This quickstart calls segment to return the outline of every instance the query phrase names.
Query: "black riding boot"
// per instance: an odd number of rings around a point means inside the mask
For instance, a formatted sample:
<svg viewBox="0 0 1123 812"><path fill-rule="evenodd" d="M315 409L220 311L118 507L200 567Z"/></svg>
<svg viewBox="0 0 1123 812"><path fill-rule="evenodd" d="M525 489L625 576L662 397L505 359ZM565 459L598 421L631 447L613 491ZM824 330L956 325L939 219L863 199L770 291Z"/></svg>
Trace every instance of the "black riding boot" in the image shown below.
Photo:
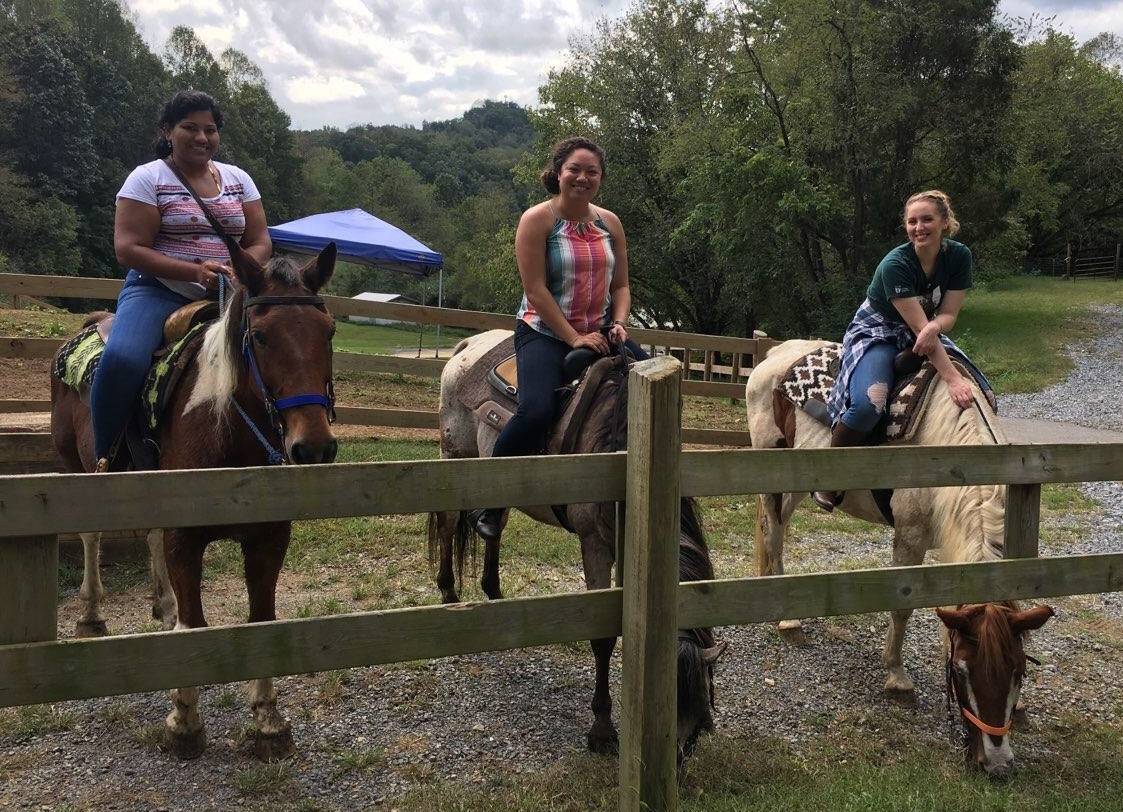
<svg viewBox="0 0 1123 812"><path fill-rule="evenodd" d="M472 511L469 516L476 533L487 541L494 541L500 537L503 527L502 521L504 508L486 508Z"/></svg>
<svg viewBox="0 0 1123 812"><path fill-rule="evenodd" d="M851 428L840 420L836 423L832 433L830 447L850 447L863 445L868 433L860 432ZM826 511L831 512L842 500L845 492L833 491L816 491L811 494L816 504Z"/></svg>

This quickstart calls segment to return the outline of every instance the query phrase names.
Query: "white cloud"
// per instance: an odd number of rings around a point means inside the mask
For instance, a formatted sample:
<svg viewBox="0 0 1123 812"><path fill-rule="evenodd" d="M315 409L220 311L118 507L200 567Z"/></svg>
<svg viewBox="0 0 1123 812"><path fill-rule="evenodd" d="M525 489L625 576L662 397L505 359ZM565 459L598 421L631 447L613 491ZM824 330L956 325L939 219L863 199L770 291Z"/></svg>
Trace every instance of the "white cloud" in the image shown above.
<svg viewBox="0 0 1123 812"><path fill-rule="evenodd" d="M228 45L240 49L262 68L273 94L299 128L375 123L415 124L457 116L481 99L495 98L533 105L550 69L564 64L569 38L592 33L599 18L620 16L631 0L425 0L199 0L187 6L176 0L124 0L135 16L144 38L159 53L173 26L191 25L216 56ZM1084 40L1106 29L1123 33L1123 0L1001 0L1003 12L1024 17L1033 12L1058 15L1057 26Z"/></svg>
<svg viewBox="0 0 1123 812"><path fill-rule="evenodd" d="M366 90L361 84L339 76L301 76L288 81L284 87L287 97L298 104L320 104L360 98L366 94Z"/></svg>

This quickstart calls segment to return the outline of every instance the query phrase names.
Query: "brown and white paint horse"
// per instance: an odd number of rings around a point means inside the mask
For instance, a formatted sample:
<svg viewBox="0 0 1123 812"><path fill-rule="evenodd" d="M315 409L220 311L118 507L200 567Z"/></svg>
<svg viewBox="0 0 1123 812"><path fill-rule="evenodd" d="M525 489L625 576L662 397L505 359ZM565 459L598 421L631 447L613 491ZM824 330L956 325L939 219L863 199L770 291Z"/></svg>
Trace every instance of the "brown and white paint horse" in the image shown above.
<svg viewBox="0 0 1123 812"><path fill-rule="evenodd" d="M891 500L894 528L892 562L895 567L921 564L930 549L944 563L993 561L1003 558L1006 488L1002 485L972 485L956 487L896 489ZM985 641L982 649L964 644L955 652L971 654L963 672L967 691L958 694L964 701L972 694L985 704L977 711L997 729L1007 726L1017 698L1016 692L1006 708L1019 663L1024 671L1021 634L1042 624L1053 612L1048 606L1022 613L1004 604L986 604L979 614L962 614L965 610L950 610L942 615L955 643L957 631L970 636L974 622L986 619L988 634L973 639ZM930 401L911 443L922 446L986 445L1006 444L1005 436L985 397L976 386L974 407L962 411L951 398L944 383L938 379L929 395ZM773 392L792 364L803 356L828 344L824 341L794 340L777 345L753 371L746 385L746 405L752 447L763 449L783 448L788 444L773 415ZM783 575L783 547L791 515L806 493L759 495L756 540L758 574ZM882 659L888 671L884 690L891 693L911 695L915 685L902 665L901 652L905 628L913 610L893 610ZM794 448L818 448L830 446L830 431L809 415L796 410ZM986 746L972 746L986 772L997 775L1008 771L1013 758L1005 732L999 745L988 735ZM869 490L847 491L838 509L874 523L887 523ZM784 621L780 625L782 631L798 629L799 621ZM983 668L971 668L973 656L980 656ZM993 631L1004 622L1010 627L1006 634Z"/></svg>
<svg viewBox="0 0 1123 812"><path fill-rule="evenodd" d="M161 470L268 465L271 456L246 422L250 419L274 449L295 463L332 463L338 448L329 424L334 322L315 293L328 281L335 267L334 243L303 267L286 258L273 258L266 268L233 245L233 264L239 281L222 317L206 330L202 347L183 376L166 409L159 437ZM250 623L275 620L275 589L292 531L290 521L152 530L148 536L157 600L152 612L169 628L184 629L206 626L201 599L202 557L209 542L225 538L239 541L243 550ZM52 438L58 454L69 472L91 472L95 465L90 414L79 393L52 376ZM290 724L279 712L271 678L251 681L250 698L257 729L255 750L262 759L284 758L293 748ZM206 746L205 729L198 710L198 688L172 689L173 710L166 719L166 740L170 750L181 758L198 757ZM100 606L105 595L98 570L100 533L84 533L85 570L79 598L84 606L77 630L80 637L106 633ZM273 411L266 400L277 406L298 393L313 393L318 403ZM261 385L253 378L251 363L260 370ZM245 411L246 419L236 413L235 404Z"/></svg>
<svg viewBox="0 0 1123 812"><path fill-rule="evenodd" d="M473 412L462 405L457 396L459 383L472 367L500 341L510 336L510 331L492 330L461 341L442 373L440 407L441 450L443 458L473 458L490 456L497 435L489 425L480 423ZM678 639L678 714L677 735L679 764L689 754L700 734L712 730L713 666L727 646L715 640L710 628L682 630ZM567 522L579 537L587 590L611 588L612 569L616 555L614 503L566 505ZM596 453L626 449L627 383L626 369L608 374L582 425L574 453ZM440 559L437 583L445 603L457 603L456 571L461 568L472 531L466 513L444 512L431 515L429 527L430 557ZM596 666L595 690L591 706L595 719L586 737L589 750L611 753L617 746L617 732L612 720L612 702L609 689L609 664L617 638L591 640ZM712 564L694 500L682 499L679 548L679 581L707 580L713 578ZM502 598L499 576L499 540L486 542L481 586L490 599ZM532 519L557 527L562 526L550 506L522 509Z"/></svg>

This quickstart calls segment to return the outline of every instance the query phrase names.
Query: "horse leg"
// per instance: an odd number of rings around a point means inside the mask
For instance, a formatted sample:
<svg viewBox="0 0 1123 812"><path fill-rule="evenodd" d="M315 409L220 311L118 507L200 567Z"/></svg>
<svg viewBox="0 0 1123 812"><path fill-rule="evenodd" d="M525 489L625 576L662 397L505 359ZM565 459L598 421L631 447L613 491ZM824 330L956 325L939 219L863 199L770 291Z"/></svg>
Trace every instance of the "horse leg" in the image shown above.
<svg viewBox="0 0 1123 812"><path fill-rule="evenodd" d="M484 560L483 573L481 579L481 588L490 600L503 599L500 583L499 566L500 560L500 538L494 539L485 539Z"/></svg>
<svg viewBox="0 0 1123 812"><path fill-rule="evenodd" d="M889 628L883 653L883 662L888 671L884 689L887 693L906 699L915 694L915 685L903 666L901 654L906 625L912 613L911 609L891 610ZM925 551L921 532L917 529L898 526L895 532L892 559L893 566L912 566L923 562Z"/></svg>
<svg viewBox="0 0 1123 812"><path fill-rule="evenodd" d="M439 554L439 566L436 581L443 603L458 603L460 599L456 590L456 575L454 567L454 542L458 527L459 513L454 511L443 511L430 514L428 533L429 538L430 562Z"/></svg>
<svg viewBox="0 0 1123 812"><path fill-rule="evenodd" d="M206 626L201 603L201 585L202 563L206 540L201 531L188 529L173 529L164 531L164 554L167 572L174 594L177 612L176 630ZM199 691L197 687L184 687L170 690L173 708L165 720L165 743L169 751L182 761L200 757L206 746L206 733L198 708Z"/></svg>
<svg viewBox="0 0 1123 812"><path fill-rule="evenodd" d="M275 602L276 586L290 538L291 528L290 523L272 523L246 529L242 542L245 572L249 603L249 623L276 620ZM256 731L254 753L261 761L280 761L292 755L294 747L291 725L278 710L276 694L272 678L261 678L250 682L249 690Z"/></svg>
<svg viewBox="0 0 1123 812"><path fill-rule="evenodd" d="M84 563L83 578L78 597L83 606L80 616L76 624L76 637L83 638L105 636L107 632L107 627L101 611L101 607L105 593L100 574L100 532L85 532L80 534L83 547L83 557Z"/></svg>
<svg viewBox="0 0 1123 812"><path fill-rule="evenodd" d="M612 720L612 701L609 685L609 665L617 641L616 637L591 640L591 646L595 661L595 685L591 708L594 715L594 721L587 734L588 750L599 753L612 753L618 750L618 734ZM595 533L581 533L582 554L587 590L604 589L612 586L611 574L615 552L613 538L605 540Z"/></svg>
<svg viewBox="0 0 1123 812"><path fill-rule="evenodd" d="M758 576L762 577L784 575L783 552L789 520L802 495L773 493L758 495L758 513L755 537L755 548ZM793 644L802 644L806 642L800 620L780 620L777 625L778 630L783 638Z"/></svg>
<svg viewBox="0 0 1123 812"><path fill-rule="evenodd" d="M146 537L146 541L149 550L150 574L153 590L152 617L162 622L164 630L172 630L176 622L176 603L169 579L164 553L164 530L157 528L150 530Z"/></svg>

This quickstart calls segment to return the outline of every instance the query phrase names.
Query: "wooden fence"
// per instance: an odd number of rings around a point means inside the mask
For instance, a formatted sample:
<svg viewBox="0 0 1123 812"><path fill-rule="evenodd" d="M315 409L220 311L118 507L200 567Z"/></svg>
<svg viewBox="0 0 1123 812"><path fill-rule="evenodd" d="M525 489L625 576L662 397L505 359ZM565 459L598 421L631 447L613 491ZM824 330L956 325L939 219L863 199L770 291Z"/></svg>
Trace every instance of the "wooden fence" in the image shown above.
<svg viewBox="0 0 1123 812"><path fill-rule="evenodd" d="M684 367L684 379L688 379L690 370L700 371L702 380L688 380L683 389L685 394L713 397L743 398L743 380L757 360L778 342L763 336L746 338L629 327L633 339L657 352L690 360L689 368ZM343 297L324 296L334 316L362 315L405 322L466 328L475 330L512 329L515 320L512 315L405 304L362 301ZM92 299L116 299L122 280L61 276L0 274L0 293L16 297L41 296ZM438 359L412 359L336 352L336 370L395 372L426 377L439 377L444 362ZM47 352L48 343L34 347L28 344L24 352ZM718 363L718 357L728 358L728 364ZM729 381L716 380L715 376L728 376Z"/></svg>
<svg viewBox="0 0 1123 812"><path fill-rule="evenodd" d="M626 639L621 708L620 808L631 811L675 809L675 630L984 601L1123 590L1123 553L1037 560L1037 522L1041 483L1123 479L1123 444L708 451L680 451L681 373L678 362L661 357L636 366L630 375L630 450L615 454L84 475L0 476L0 569L8 576L0 597L0 706L50 702L583 640L623 634ZM516 506L626 500L622 588L580 593L61 642L57 640L57 533L98 528L164 527L456 510L497 503ZM701 582L676 585L678 497L890 487L928 487L1009 482L1005 561Z"/></svg>

